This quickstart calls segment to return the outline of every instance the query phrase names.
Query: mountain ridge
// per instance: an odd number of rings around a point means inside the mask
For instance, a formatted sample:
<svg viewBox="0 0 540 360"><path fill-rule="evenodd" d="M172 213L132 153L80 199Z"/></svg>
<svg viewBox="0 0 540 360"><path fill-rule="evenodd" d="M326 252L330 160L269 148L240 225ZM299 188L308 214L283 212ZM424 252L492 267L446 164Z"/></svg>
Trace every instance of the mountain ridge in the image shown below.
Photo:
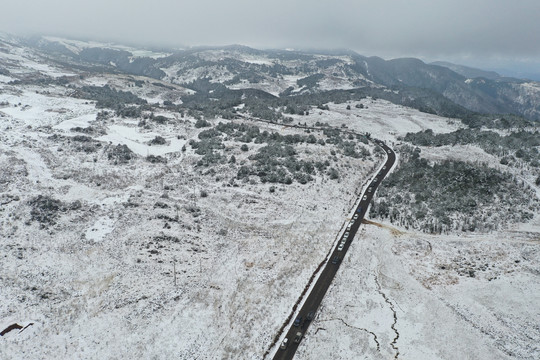
<svg viewBox="0 0 540 360"><path fill-rule="evenodd" d="M376 56L366 57L348 49L330 50L261 50L238 44L216 47L208 46L158 52L112 44L104 44L46 37L19 40L20 46L28 46L52 58L77 64L96 65L133 75L146 76L179 85L185 85L197 79L207 78L211 82L220 83L232 90L250 88L265 91L275 96L295 96L307 93L318 93L330 90L348 90L358 88L385 88L389 91L400 91L413 102L425 104L416 106L423 110L447 116L453 115L437 107L428 107L425 103L434 103L434 99L428 100L437 94L451 102L472 112L484 114L513 114L535 121L540 121L540 83L518 79L502 77L496 73L444 62L428 63L416 58L401 58L386 60ZM422 95L412 96L421 91Z"/></svg>

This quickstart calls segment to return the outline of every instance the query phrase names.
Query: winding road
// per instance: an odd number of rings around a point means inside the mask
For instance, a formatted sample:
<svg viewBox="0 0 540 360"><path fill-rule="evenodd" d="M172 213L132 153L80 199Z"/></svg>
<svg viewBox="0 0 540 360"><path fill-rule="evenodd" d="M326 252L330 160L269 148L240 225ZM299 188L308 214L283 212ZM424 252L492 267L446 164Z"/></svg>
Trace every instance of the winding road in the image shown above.
<svg viewBox="0 0 540 360"><path fill-rule="evenodd" d="M376 175L372 179L355 210L354 221L341 237L337 245L332 252L327 263L322 270L318 279L311 291L307 296L304 303L296 316L303 318L298 326L292 324L286 334L287 342L287 347L284 349L278 347L282 344L277 344L278 348L273 360L284 360L293 358L301 340L298 343L294 341L297 333L305 334L311 322L308 318L308 314L314 317L331 283L340 267L342 261L363 219L369 204L377 188L394 164L396 159L394 151L388 147L385 143L379 140L373 140L376 144L383 148L387 156L386 162Z"/></svg>

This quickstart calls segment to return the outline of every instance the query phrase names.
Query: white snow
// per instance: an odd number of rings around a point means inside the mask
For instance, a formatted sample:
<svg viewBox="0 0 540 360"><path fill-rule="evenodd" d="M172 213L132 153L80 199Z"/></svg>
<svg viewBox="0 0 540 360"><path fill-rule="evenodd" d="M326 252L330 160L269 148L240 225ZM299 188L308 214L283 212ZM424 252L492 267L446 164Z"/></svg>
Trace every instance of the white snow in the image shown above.
<svg viewBox="0 0 540 360"><path fill-rule="evenodd" d="M102 241L106 235L110 234L114 229L115 220L106 216L98 219L97 220L94 225L87 229L85 235L86 239L94 241Z"/></svg>
<svg viewBox="0 0 540 360"><path fill-rule="evenodd" d="M22 332L12 331L2 338L0 358L98 358L261 359L318 264L334 244L370 174L381 166L381 156L365 160L330 155L331 145L304 144L297 146L299 159L329 160L342 176L337 182L317 175L312 183L273 186L256 181L240 182L230 164L216 165L214 173L195 165L200 158L188 144L185 153L180 148L201 131L193 127L194 118L180 119L165 110L156 113L175 120L146 129L138 127L138 119L124 119L112 116L98 125L95 106L69 96L62 87L11 86L1 83L0 102L10 102L0 109L0 251L1 255L0 330L12 324L32 325ZM540 357L538 324L540 317L539 245L540 215L529 223L516 225L506 231L478 235L456 234L432 236L384 224L362 226L295 358L303 359L390 359L399 351L399 359L536 359ZM329 103L330 111L312 108L307 116L293 115L294 121L314 125L318 122L366 133L391 143L408 132L430 129L437 133L454 131L462 126L458 120L431 115L380 100L366 99L346 104ZM533 168L512 169L499 164L496 158L473 146L422 148L422 155L432 161L449 158L478 160L511 172L533 185ZM87 154L65 140L72 128L99 125L107 134L93 137L104 145ZM41 228L33 216L32 200L40 195L59 200L65 208L48 228ZM126 164L116 164L108 159L109 144L124 144L141 157ZM242 165L260 144L249 144L250 152L241 151L238 143L228 140L224 153ZM122 76L103 75L86 78L83 83L121 85L126 83ZM287 76L281 81L261 85L277 94L304 76ZM304 130L247 121L269 131L305 135ZM15 54L21 71L64 71L26 64L26 57ZM143 89L128 88L150 98L161 99L162 93L147 83ZM143 158L148 155L165 155L167 163L152 164ZM148 142L157 136L165 137L167 144L150 146ZM475 277L462 275L475 268ZM195 72L185 75L187 79L201 75ZM211 68L224 79L229 75ZM71 42L75 49L86 45ZM177 76L171 67L168 75ZM322 139L320 131L311 132ZM367 146L375 154L373 143ZM71 208L78 200L80 207Z"/></svg>
<svg viewBox="0 0 540 360"><path fill-rule="evenodd" d="M76 127L80 127L84 128L89 126L90 122L94 121L96 117L95 114L88 114L66 120L54 126L53 128L66 131L67 132L71 130L72 128Z"/></svg>
<svg viewBox="0 0 540 360"><path fill-rule="evenodd" d="M394 327L400 335L394 343L399 352L399 358L422 359L449 359L464 358L485 359L536 358L540 350L535 347L540 335L534 328L540 316L537 304L540 299L540 285L533 269L538 267L538 242L516 242L507 235L466 237L420 235L400 229L380 228L368 225L355 240L338 274L296 355L298 359L329 358L392 359L397 351L391 345L397 335L392 326L394 322L392 306L397 318ZM458 276L448 263L461 253L471 262L488 263L491 267L474 278ZM522 259L531 249L535 252L526 260ZM515 264L515 258L530 265ZM377 336L378 348L373 335ZM386 302L383 293L391 303Z"/></svg>
<svg viewBox="0 0 540 360"><path fill-rule="evenodd" d="M6 76L4 75L0 75L0 83L6 83L16 80L12 77Z"/></svg>
<svg viewBox="0 0 540 360"><path fill-rule="evenodd" d="M163 155L172 152L178 152L186 142L186 140L178 139L176 137L170 136L166 139L169 143L166 145L150 145L148 144L154 137L162 135L154 132L141 133L135 125L130 126L122 125L113 125L108 128L106 135L96 138L99 140L113 143L115 145L120 144L127 145L132 151L141 156L156 155Z"/></svg>

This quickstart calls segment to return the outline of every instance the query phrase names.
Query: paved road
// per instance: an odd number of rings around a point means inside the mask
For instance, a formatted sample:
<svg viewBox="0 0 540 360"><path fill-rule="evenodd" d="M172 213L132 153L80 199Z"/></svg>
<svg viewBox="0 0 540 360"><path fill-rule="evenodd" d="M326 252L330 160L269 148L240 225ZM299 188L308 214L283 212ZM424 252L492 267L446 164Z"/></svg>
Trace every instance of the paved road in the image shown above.
<svg viewBox="0 0 540 360"><path fill-rule="evenodd" d="M346 231L337 246L332 252L329 260L323 269L316 283L299 312L298 316L302 318L301 324L298 326L291 325L287 333L288 344L286 349L278 349L273 359L280 360L292 359L299 345L294 341L295 337L298 332L305 333L311 321L307 320L308 314L311 313L316 317L316 312L322 301L327 291L341 264L341 261L344 257L359 227L375 191L381 181L387 174L395 162L395 152L381 141L374 140L377 144L383 148L387 155L386 163L376 176L372 180L362 198L355 212L358 216L350 228L348 237L344 240ZM343 242L343 249L338 245ZM335 259L339 259L336 263Z"/></svg>

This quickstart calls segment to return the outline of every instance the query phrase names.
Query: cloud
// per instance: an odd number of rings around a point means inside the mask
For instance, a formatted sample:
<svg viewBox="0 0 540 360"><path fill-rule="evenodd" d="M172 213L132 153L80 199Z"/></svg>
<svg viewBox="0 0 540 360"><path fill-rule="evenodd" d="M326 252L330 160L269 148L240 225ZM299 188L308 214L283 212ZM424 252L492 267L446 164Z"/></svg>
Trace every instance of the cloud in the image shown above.
<svg viewBox="0 0 540 360"><path fill-rule="evenodd" d="M248 0L213 1L209 0L186 1L158 0L138 2L123 0L97 0L91 1L63 0L18 0L2 5L3 18L0 30L17 34L47 34L135 43L163 45L222 45L235 43L261 48L289 47L304 48L350 48L366 55L377 55L385 57L413 56L427 58L463 57L484 58L491 57L540 58L540 23L536 20L540 11L540 0L456 0L450 1L404 0L336 0L332 1L282 0L259 2Z"/></svg>

